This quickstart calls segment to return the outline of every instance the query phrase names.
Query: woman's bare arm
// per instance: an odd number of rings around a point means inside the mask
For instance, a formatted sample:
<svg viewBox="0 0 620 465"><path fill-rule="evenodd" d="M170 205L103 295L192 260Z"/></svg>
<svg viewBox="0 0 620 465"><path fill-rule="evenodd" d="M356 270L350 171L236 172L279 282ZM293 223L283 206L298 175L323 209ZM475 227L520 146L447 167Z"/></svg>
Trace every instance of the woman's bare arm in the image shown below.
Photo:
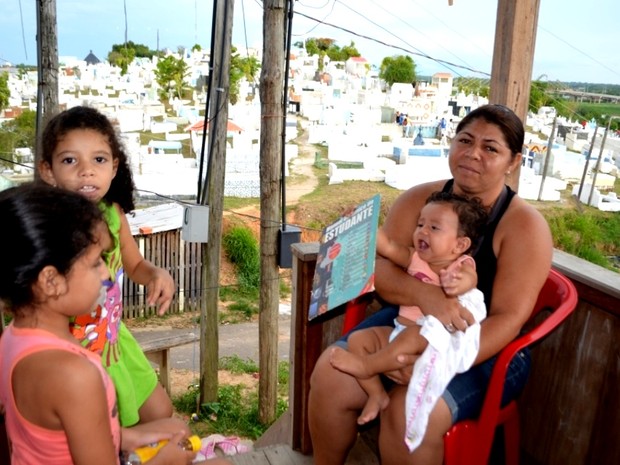
<svg viewBox="0 0 620 465"><path fill-rule="evenodd" d="M497 271L493 287L493 295L487 318L481 324L481 344L477 362L484 361L498 352L517 336L530 315L539 293L548 275L551 265L553 246L551 234L547 223L539 212L520 198L515 198L499 225L495 235L493 245L497 258Z"/></svg>
<svg viewBox="0 0 620 465"><path fill-rule="evenodd" d="M411 276L401 267L396 266L385 258L377 257L375 268L375 287L380 296L388 302L398 305L415 305L420 307L423 313L435 316L445 324L464 320L473 323L473 317L470 312L460 305L455 297L447 297L440 287L424 283ZM431 193L443 188L445 181L440 181L420 185L410 189L399 197L392 206L383 226L384 233L392 240L400 244L411 244L419 213Z"/></svg>

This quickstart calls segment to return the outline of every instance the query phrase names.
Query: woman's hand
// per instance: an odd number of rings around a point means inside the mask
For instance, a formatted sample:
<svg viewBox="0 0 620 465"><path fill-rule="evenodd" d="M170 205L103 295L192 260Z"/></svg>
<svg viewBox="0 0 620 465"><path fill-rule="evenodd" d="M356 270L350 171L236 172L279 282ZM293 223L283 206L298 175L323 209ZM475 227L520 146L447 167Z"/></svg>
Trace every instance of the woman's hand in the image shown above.
<svg viewBox="0 0 620 465"><path fill-rule="evenodd" d="M459 296L475 288L477 284L477 274L474 268L462 262L449 271L445 269L439 271L440 285L447 296Z"/></svg>
<svg viewBox="0 0 620 465"><path fill-rule="evenodd" d="M412 375L413 371L413 366L421 354L400 354L396 357L398 362L404 366L399 369L384 373L388 378L398 384L403 385L408 385Z"/></svg>

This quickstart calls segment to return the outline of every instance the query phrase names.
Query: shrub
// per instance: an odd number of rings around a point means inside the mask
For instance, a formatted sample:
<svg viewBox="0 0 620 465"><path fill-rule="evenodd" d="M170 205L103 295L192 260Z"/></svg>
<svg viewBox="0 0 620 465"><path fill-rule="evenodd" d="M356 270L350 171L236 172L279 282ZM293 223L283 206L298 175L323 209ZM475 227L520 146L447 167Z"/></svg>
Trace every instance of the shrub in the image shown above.
<svg viewBox="0 0 620 465"><path fill-rule="evenodd" d="M233 227L229 232L224 235L222 243L226 254L237 270L238 281L241 288L249 288L258 289L260 282L260 255L258 242L250 229L243 227Z"/></svg>

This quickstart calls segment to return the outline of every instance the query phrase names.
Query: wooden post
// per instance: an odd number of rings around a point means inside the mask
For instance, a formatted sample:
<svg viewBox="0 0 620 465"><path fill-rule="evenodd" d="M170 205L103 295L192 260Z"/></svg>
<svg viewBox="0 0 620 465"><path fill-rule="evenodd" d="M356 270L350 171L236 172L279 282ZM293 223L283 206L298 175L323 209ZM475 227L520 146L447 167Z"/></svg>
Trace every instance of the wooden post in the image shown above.
<svg viewBox="0 0 620 465"><path fill-rule="evenodd" d="M489 100L493 103L503 104L512 109L525 123L529 105L529 99L536 37L536 33L540 0L498 0L494 49ZM520 166L512 172L507 182L514 190L518 189Z"/></svg>
<svg viewBox="0 0 620 465"><path fill-rule="evenodd" d="M284 40L285 0L265 0L263 19L263 58L260 83L261 111L260 156L261 228L260 226L261 282L259 324L259 363L261 374L259 382L259 420L263 423L271 423L275 418L277 404L278 324L279 292L279 273L277 257L280 203L281 169L281 136L284 129L282 122L284 69Z"/></svg>
<svg viewBox="0 0 620 465"><path fill-rule="evenodd" d="M37 0L37 45L38 79L37 106L36 131L38 141L48 119L58 111L58 69L59 65L58 60L57 30L56 17L56 0ZM35 150L35 166L37 166L40 158L39 150ZM35 176L39 177L37 169Z"/></svg>
<svg viewBox="0 0 620 465"><path fill-rule="evenodd" d="M334 309L308 322L308 314L314 274L319 247L319 242L312 243L297 243L292 246L293 262L290 352L291 362L289 384L289 410L291 414L291 430L290 444L293 449L298 450L305 454L311 454L312 446L308 423L308 395L310 388L310 378L315 365L322 352L332 343L340 337L343 328L344 308Z"/></svg>
<svg viewBox="0 0 620 465"><path fill-rule="evenodd" d="M209 142L207 180L207 202L209 206L209 224L208 243L201 246L206 263L203 267L202 284L204 303L201 307L200 376L201 402L213 402L217 400L218 378L218 315L220 259L224 188L225 178L227 121L228 117L230 62L234 0L228 0L216 3L215 13L221 21L215 21L214 42L211 73L213 77L210 88L209 131Z"/></svg>
<svg viewBox="0 0 620 465"><path fill-rule="evenodd" d="M319 247L319 243L301 243L293 245L292 305L291 313L290 360L291 361L289 381L289 409L292 413L291 447L305 454L309 454L313 451L308 426L308 397L310 376L322 349L320 342L322 338L322 325L308 325L308 311L312 288L312 283Z"/></svg>

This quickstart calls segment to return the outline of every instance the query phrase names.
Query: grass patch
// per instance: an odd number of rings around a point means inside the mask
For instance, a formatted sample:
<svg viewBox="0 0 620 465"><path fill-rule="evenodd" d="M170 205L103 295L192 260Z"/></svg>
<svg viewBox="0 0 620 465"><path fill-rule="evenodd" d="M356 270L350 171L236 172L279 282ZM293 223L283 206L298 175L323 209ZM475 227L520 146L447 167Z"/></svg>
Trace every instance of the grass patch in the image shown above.
<svg viewBox="0 0 620 465"><path fill-rule="evenodd" d="M590 207L583 206L583 212L573 209L562 209L558 208L546 209L542 211L550 227L556 248L613 271L619 271L617 258L620 254L620 216L613 212L601 212Z"/></svg>
<svg viewBox="0 0 620 465"><path fill-rule="evenodd" d="M241 227L233 227L230 231L224 234L222 244L226 253L230 260L236 268L239 285L241 289L258 289L260 282L260 258L258 242L249 228Z"/></svg>
<svg viewBox="0 0 620 465"><path fill-rule="evenodd" d="M252 439L256 439L262 435L270 425L260 424L258 413L258 397L257 386L249 387L243 384L220 385L218 389L218 398L216 402L206 403L198 406L199 392L199 386L193 383L186 393L173 399L173 405L177 411L193 416L194 420L190 427L198 434L205 435L216 433L226 435L233 434ZM280 362L278 366L278 396L276 414L276 419L287 409L288 405L287 395L288 391L289 367L288 362ZM258 367L252 360L243 360L236 356L220 358L219 368L234 374L253 374L258 372Z"/></svg>
<svg viewBox="0 0 620 465"><path fill-rule="evenodd" d="M260 206L260 198L242 198L228 197L224 197L223 206L223 210L231 210L238 209L250 206Z"/></svg>

